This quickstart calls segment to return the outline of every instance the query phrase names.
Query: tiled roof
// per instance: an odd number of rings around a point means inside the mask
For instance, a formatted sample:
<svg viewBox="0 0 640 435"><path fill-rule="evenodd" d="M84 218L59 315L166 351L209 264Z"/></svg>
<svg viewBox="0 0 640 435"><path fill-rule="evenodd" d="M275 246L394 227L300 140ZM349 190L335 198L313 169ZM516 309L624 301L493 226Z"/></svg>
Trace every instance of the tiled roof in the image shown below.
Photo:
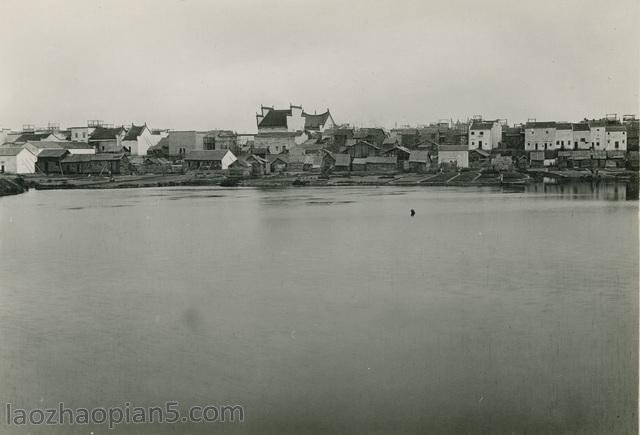
<svg viewBox="0 0 640 435"><path fill-rule="evenodd" d="M330 114L328 110L321 114L308 114L304 112L302 114L303 117L305 117L305 129L318 129L322 127L326 122Z"/></svg>
<svg viewBox="0 0 640 435"><path fill-rule="evenodd" d="M0 156L15 156L19 153L25 148L21 147L0 147Z"/></svg>
<svg viewBox="0 0 640 435"><path fill-rule="evenodd" d="M50 136L52 132L47 132L45 133L24 133L17 137L14 142L40 141Z"/></svg>
<svg viewBox="0 0 640 435"><path fill-rule="evenodd" d="M145 128L147 128L145 123L145 125L139 126L132 125L130 129L127 132L123 140L129 141L133 141L137 140L137 137L141 135Z"/></svg>
<svg viewBox="0 0 640 435"><path fill-rule="evenodd" d="M573 123L572 126L574 131L590 131L590 128L588 124L586 123Z"/></svg>
<svg viewBox="0 0 640 435"><path fill-rule="evenodd" d="M46 141L29 141L24 145L27 146L29 145L37 149L59 149L64 148L64 147L67 143L68 142Z"/></svg>
<svg viewBox="0 0 640 435"><path fill-rule="evenodd" d="M494 123L495 122L489 121L476 121L471 124L470 129L473 130L489 130L493 127Z"/></svg>
<svg viewBox="0 0 640 435"><path fill-rule="evenodd" d="M59 158L63 156L69 152L65 149L60 149L51 148L47 149L44 149L40 151L37 155L38 158L44 157L45 158Z"/></svg>
<svg viewBox="0 0 640 435"><path fill-rule="evenodd" d="M409 162L425 163L429 163L430 161L430 155L428 151L411 151L409 158Z"/></svg>
<svg viewBox="0 0 640 435"><path fill-rule="evenodd" d="M556 124L556 129L559 130L572 130L572 126L571 123L559 122L557 123Z"/></svg>
<svg viewBox="0 0 640 435"><path fill-rule="evenodd" d="M484 157L489 157L490 155L490 153L484 150L480 149L473 149L469 151L472 152L474 152L479 154Z"/></svg>
<svg viewBox="0 0 640 435"><path fill-rule="evenodd" d="M550 121L546 122L527 122L525 126L527 128L555 128L556 126L556 122L554 121Z"/></svg>
<svg viewBox="0 0 640 435"><path fill-rule="evenodd" d="M118 135L122 133L123 129L122 127L112 128L100 127L96 127L92 134L90 136L89 140L111 140L116 139Z"/></svg>
<svg viewBox="0 0 640 435"><path fill-rule="evenodd" d="M263 119L259 123L258 127L287 127L287 117L292 115L291 109L287 109L285 110L269 110Z"/></svg>
<svg viewBox="0 0 640 435"><path fill-rule="evenodd" d="M613 125L609 126L606 126L605 130L608 132L610 131L615 132L626 132L627 130L626 126L618 125Z"/></svg>

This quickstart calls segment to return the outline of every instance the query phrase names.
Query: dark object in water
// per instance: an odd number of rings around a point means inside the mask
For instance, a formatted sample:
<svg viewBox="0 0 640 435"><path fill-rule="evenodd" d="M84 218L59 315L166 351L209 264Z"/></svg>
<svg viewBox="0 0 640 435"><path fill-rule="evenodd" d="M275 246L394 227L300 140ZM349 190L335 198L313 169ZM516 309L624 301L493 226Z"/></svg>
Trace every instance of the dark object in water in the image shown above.
<svg viewBox="0 0 640 435"><path fill-rule="evenodd" d="M411 209L410 212L411 217L415 216L415 210L413 209Z"/></svg>
<svg viewBox="0 0 640 435"><path fill-rule="evenodd" d="M220 186L225 187L236 187L239 185L239 181L238 179L230 178L226 178L220 182Z"/></svg>
<svg viewBox="0 0 640 435"><path fill-rule="evenodd" d="M297 179L292 182L293 187L294 186L305 186L307 183L307 181L299 180L301 179Z"/></svg>

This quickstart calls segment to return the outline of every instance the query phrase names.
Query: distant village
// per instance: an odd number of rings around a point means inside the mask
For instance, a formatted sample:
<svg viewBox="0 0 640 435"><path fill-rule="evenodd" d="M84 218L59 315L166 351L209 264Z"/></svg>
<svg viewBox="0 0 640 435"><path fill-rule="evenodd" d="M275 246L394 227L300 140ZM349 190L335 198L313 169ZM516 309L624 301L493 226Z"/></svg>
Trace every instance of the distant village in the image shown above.
<svg viewBox="0 0 640 435"><path fill-rule="evenodd" d="M71 177L185 173L215 171L238 177L264 177L282 174L398 174L407 173L430 174L458 172L473 168L479 171L574 170L586 171L611 170L638 171L638 120L635 115L609 115L599 118L569 122L529 120L525 123L509 125L505 119L486 119L479 115L463 121L444 120L416 126L403 126L388 130L378 127L356 127L336 122L329 110L310 113L297 104L284 108L261 106L255 115L257 133L242 133L221 129L204 131L155 129L147 125L111 125L99 120L88 121L86 125L63 128L53 122L43 129L27 124L19 131L4 129L0 130L0 172L10 174L35 174Z"/></svg>

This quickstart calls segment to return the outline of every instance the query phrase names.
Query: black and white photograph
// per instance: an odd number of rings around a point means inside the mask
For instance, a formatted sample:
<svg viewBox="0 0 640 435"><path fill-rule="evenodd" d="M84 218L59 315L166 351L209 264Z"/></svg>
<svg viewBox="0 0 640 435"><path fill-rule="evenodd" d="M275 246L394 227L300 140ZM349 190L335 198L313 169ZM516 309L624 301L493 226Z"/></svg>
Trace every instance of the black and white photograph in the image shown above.
<svg viewBox="0 0 640 435"><path fill-rule="evenodd" d="M145 435L238 434L631 435L639 433L639 250L640 0L549 0L0 0L0 435Z"/></svg>

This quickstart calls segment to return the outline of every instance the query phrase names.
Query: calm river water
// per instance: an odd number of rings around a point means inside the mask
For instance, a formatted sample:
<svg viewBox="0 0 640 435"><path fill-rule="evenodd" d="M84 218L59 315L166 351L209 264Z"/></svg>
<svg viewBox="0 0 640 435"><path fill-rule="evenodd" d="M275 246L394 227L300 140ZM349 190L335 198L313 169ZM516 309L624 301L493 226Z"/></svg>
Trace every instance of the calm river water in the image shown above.
<svg viewBox="0 0 640 435"><path fill-rule="evenodd" d="M278 190L200 188L40 191L0 199L0 433L104 434L225 433L637 433L638 372L638 203L626 199L626 186L539 186L518 192L469 188L313 188ZM28 409L52 407L63 401L66 408L161 405L176 400L182 412L192 405L242 404L245 409L245 423L119 425L111 432L104 425L52 427L6 425L5 403Z"/></svg>

